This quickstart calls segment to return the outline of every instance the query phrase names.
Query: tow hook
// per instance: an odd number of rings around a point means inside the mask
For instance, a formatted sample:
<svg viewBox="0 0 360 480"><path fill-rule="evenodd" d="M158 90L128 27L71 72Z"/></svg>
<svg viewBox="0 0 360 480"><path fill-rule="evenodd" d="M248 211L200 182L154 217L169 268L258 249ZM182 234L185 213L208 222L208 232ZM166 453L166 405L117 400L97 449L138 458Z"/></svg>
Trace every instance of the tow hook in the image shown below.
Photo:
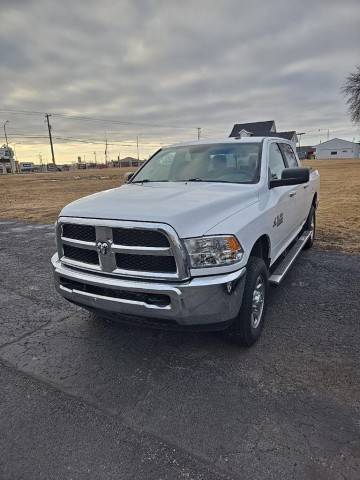
<svg viewBox="0 0 360 480"><path fill-rule="evenodd" d="M226 290L229 295L231 295L234 289L234 285L235 281L231 281L226 283Z"/></svg>

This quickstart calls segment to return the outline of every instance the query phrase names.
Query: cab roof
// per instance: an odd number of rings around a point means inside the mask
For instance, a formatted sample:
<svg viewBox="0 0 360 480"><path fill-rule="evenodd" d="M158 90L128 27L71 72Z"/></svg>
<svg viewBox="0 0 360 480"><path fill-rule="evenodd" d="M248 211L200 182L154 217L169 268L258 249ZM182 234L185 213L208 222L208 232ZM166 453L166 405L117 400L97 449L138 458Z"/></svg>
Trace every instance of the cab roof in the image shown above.
<svg viewBox="0 0 360 480"><path fill-rule="evenodd" d="M225 144L250 143L260 143L266 139L270 139L280 141L283 143L291 143L291 142L283 138L272 135L270 136L261 136L257 137L253 136L241 137L242 138L233 137L229 137L214 139L195 140L191 141L183 142L169 145L163 148L177 147L184 146L200 145Z"/></svg>

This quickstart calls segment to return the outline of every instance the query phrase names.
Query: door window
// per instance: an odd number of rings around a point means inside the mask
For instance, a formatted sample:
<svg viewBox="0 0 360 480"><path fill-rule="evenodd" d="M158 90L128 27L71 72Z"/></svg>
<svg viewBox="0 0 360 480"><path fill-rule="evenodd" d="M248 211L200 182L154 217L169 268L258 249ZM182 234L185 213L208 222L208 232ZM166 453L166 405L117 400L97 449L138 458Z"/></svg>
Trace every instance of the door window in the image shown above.
<svg viewBox="0 0 360 480"><path fill-rule="evenodd" d="M281 174L285 167L283 156L277 143L271 143L269 151L269 179L281 179Z"/></svg>
<svg viewBox="0 0 360 480"><path fill-rule="evenodd" d="M287 165L290 168L294 168L299 167L297 159L293 149L292 149L291 145L287 144L281 144L281 147L286 159Z"/></svg>

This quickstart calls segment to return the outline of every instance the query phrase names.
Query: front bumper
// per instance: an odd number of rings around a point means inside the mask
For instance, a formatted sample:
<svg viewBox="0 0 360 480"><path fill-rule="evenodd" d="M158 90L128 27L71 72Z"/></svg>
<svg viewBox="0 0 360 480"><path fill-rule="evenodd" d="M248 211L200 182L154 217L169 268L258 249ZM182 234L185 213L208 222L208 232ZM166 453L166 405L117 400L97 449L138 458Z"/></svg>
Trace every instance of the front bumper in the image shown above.
<svg viewBox="0 0 360 480"><path fill-rule="evenodd" d="M184 282L161 282L127 279L90 273L67 267L59 261L58 254L54 254L51 260L55 279L56 289L61 295L70 301L90 309L112 314L118 314L172 321L176 324L184 326L199 325L212 325L226 323L235 318L240 309L246 276L246 268L227 274L216 275L194 278ZM147 303L145 295L156 296L169 299L161 304Z"/></svg>

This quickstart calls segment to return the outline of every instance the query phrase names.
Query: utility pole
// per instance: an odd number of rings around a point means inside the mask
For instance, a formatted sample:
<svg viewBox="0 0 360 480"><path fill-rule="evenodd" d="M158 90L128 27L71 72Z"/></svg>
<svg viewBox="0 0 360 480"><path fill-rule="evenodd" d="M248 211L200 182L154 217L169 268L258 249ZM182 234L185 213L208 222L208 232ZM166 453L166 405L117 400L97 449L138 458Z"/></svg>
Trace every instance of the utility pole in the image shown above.
<svg viewBox="0 0 360 480"><path fill-rule="evenodd" d="M299 143L299 148L298 146L299 150L298 155L300 159L300 155L301 141L301 136L306 134L306 132L296 132L297 137L298 135Z"/></svg>
<svg viewBox="0 0 360 480"><path fill-rule="evenodd" d="M8 143L8 139L6 131L6 126L8 122L9 124L9 120L6 120L3 125L4 132L6 143L7 148L10 159L11 171L11 173L16 173L16 161L14 157L10 151Z"/></svg>
<svg viewBox="0 0 360 480"><path fill-rule="evenodd" d="M9 123L9 120L6 120L3 125L4 132L6 143L7 149L8 147L8 140L6 130L6 124Z"/></svg>
<svg viewBox="0 0 360 480"><path fill-rule="evenodd" d="M137 159L139 162L139 136L136 137L137 147Z"/></svg>
<svg viewBox="0 0 360 480"><path fill-rule="evenodd" d="M93 154L94 154L95 164L97 164L96 153L96 151L94 151Z"/></svg>
<svg viewBox="0 0 360 480"><path fill-rule="evenodd" d="M49 117L52 115L46 114L45 115L45 116L47 123L49 135L50 144L51 148L52 160L52 162L55 166L55 160L53 144L52 139L51 130L52 128L49 121Z"/></svg>
<svg viewBox="0 0 360 480"><path fill-rule="evenodd" d="M197 134L198 140L200 140L201 132L201 127L197 127Z"/></svg>
<svg viewBox="0 0 360 480"><path fill-rule="evenodd" d="M105 146L105 163L107 167L108 161L108 155L107 157L108 153L107 155L108 147L107 139L106 137Z"/></svg>

